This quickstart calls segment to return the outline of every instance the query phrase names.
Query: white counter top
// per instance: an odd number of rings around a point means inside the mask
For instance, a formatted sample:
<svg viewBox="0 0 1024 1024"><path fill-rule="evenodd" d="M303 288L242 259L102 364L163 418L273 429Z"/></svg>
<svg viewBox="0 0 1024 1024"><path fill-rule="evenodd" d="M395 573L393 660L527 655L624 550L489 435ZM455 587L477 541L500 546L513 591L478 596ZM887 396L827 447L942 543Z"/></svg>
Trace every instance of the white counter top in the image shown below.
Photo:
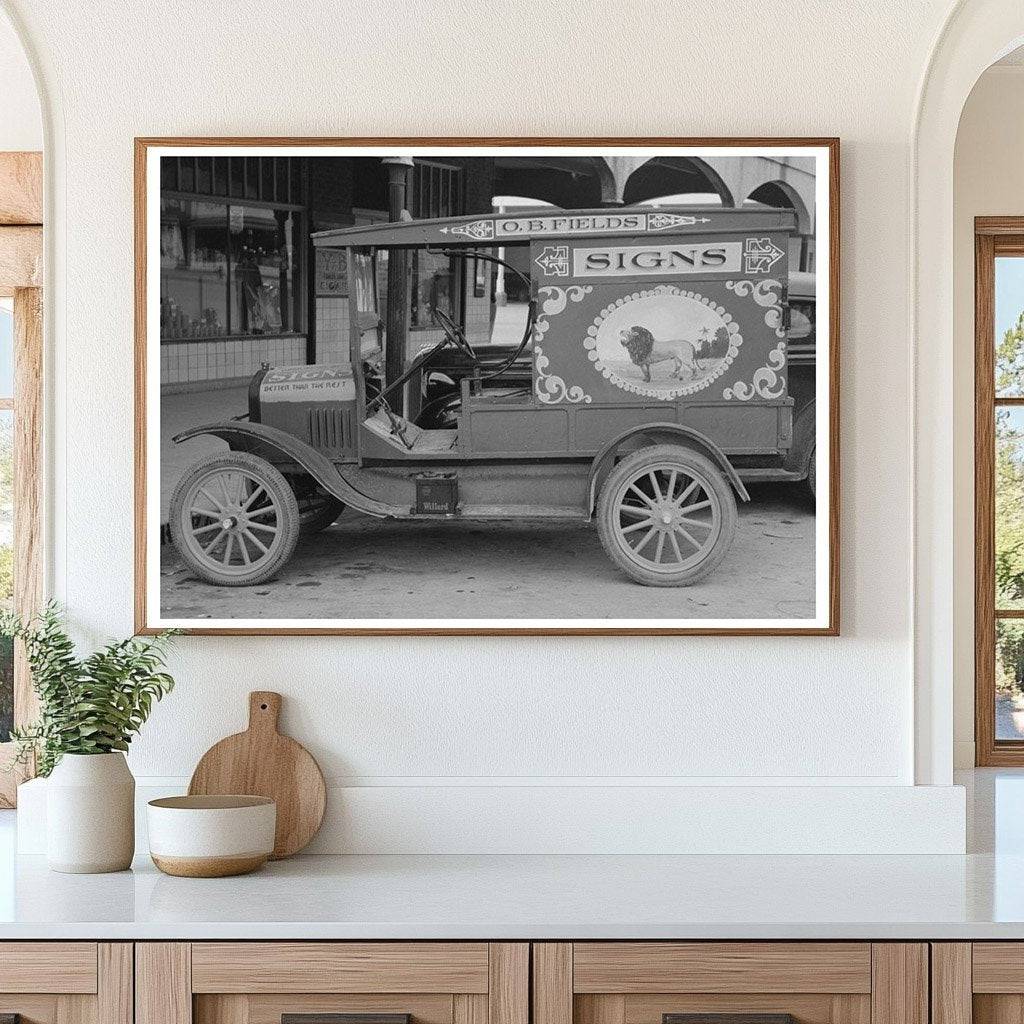
<svg viewBox="0 0 1024 1024"><path fill-rule="evenodd" d="M68 876L49 872L40 857L21 858L0 880L0 938L191 939L552 939L621 938L652 939L833 938L1024 938L1024 856L973 855L876 857L532 856L453 856L303 857L272 864L252 876L215 881L168 878L140 859L134 871L104 876Z"/></svg>
<svg viewBox="0 0 1024 1024"><path fill-rule="evenodd" d="M951 856L309 856L271 864L256 874L228 880L184 880L161 875L146 858L138 857L133 871L112 875L60 875L48 871L42 856L15 857L13 812L0 812L0 938L167 939L694 939L1024 939L1024 773L977 773L967 779L972 800L971 855Z"/></svg>

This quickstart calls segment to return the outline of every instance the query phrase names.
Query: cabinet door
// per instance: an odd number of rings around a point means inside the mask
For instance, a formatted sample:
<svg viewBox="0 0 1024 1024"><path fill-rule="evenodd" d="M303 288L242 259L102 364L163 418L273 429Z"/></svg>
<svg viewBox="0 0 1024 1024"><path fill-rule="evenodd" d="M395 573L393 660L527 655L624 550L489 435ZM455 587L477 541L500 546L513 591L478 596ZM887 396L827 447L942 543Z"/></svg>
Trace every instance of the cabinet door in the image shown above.
<svg viewBox="0 0 1024 1024"><path fill-rule="evenodd" d="M132 1024L132 945L127 943L53 942L0 942L0 1018L19 1021L23 1024Z"/></svg>
<svg viewBox="0 0 1024 1024"><path fill-rule="evenodd" d="M139 943L136 950L136 1024L529 1024L529 946L524 943L320 943L316 942L254 943L217 942L213 943Z"/></svg>
<svg viewBox="0 0 1024 1024"><path fill-rule="evenodd" d="M926 944L817 943L609 942L605 943L537 943L533 949L533 996L534 1024L928 1024L928 953Z"/></svg>
<svg viewBox="0 0 1024 1024"><path fill-rule="evenodd" d="M1008 1024L1024 1020L1024 942L977 942L973 943L932 943L932 1010L933 1024Z"/></svg>

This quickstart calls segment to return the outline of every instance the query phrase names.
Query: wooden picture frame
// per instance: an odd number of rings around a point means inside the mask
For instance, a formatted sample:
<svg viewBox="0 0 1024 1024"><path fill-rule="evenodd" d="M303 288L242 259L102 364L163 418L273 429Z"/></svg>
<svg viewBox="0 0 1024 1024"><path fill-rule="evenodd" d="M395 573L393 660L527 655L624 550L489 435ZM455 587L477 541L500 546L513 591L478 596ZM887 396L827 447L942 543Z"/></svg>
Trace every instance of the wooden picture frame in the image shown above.
<svg viewBox="0 0 1024 1024"><path fill-rule="evenodd" d="M475 620L468 626L456 618L420 626L401 620L324 622L307 620L234 623L223 619L208 622L199 617L173 621L174 626L204 635L319 635L386 636L390 635L475 636L514 635L546 636L799 635L836 636L839 632L840 598L840 464L839 433L840 243L839 140L835 138L636 138L620 137L554 138L441 138L419 137L375 138L299 138L277 137L231 138L144 137L135 139L135 515L135 620L138 633L152 633L173 623L162 615L153 591L154 565L151 548L159 528L148 492L147 451L152 452L151 415L153 360L160 342L147 337L154 322L152 301L153 268L148 265L154 237L147 227L159 213L159 194L152 182L154 162L162 152L227 153L297 155L309 150L380 155L381 151L426 152L436 156L438 146L464 157L509 148L526 154L552 147L568 150L705 150L728 156L757 148L760 154L800 151L819 155L821 191L816 193L815 214L828 227L811 241L828 254L815 268L814 276L829 297L816 322L827 329L827 356L819 362L821 380L827 380L827 408L815 414L818 460L827 451L827 485L819 490L815 551L827 544L827 553L816 556L815 611L810 618L730 622L726 620L703 626L699 620L651 619L626 626L591 619L579 626L570 621L490 624ZM476 291L470 274L467 290Z"/></svg>

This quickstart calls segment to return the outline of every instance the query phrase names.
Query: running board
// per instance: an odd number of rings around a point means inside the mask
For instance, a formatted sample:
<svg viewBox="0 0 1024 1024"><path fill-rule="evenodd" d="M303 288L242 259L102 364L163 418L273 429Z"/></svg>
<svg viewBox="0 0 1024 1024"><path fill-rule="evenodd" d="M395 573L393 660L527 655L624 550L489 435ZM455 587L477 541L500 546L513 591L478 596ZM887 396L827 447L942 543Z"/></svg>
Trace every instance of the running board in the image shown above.
<svg viewBox="0 0 1024 1024"><path fill-rule="evenodd" d="M806 471L797 471L774 468L748 467L735 467L741 480L748 482L793 482L805 480L807 476Z"/></svg>
<svg viewBox="0 0 1024 1024"><path fill-rule="evenodd" d="M462 519L491 520L511 520L534 519L587 521L590 517L582 506L573 507L565 506L509 506L465 505L460 507L456 517Z"/></svg>

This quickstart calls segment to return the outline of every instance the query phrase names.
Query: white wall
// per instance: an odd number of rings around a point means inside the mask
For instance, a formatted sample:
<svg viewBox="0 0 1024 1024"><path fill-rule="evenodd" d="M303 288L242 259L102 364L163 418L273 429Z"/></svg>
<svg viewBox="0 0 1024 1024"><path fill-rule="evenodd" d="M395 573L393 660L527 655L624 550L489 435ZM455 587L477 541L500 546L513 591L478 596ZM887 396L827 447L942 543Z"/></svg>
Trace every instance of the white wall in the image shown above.
<svg viewBox="0 0 1024 1024"><path fill-rule="evenodd" d="M50 145L50 322L52 347L52 587L85 633L97 637L132 628L132 136L139 135L553 134L836 135L843 137L842 573L843 635L840 639L183 639L173 662L180 686L133 749L132 766L142 776L179 779L214 738L239 726L248 689L279 688L288 698L287 727L306 741L336 785L352 787L337 805L355 806L367 788L423 798L379 807L457 805L469 786L557 787L606 783L906 787L913 781L911 379L908 161L916 90L946 8L945 0L876 4L723 0L697 13L669 0L564 6L509 0L498 8L395 0L383 18L377 3L154 5L113 0L52 6L5 0L25 29L42 70L55 125ZM948 816L948 843L962 842L962 804L942 797L929 812ZM899 841L881 789L875 789L880 848ZM822 788L810 805L823 831L839 793Z"/></svg>
<svg viewBox="0 0 1024 1024"><path fill-rule="evenodd" d="M0 151L40 151L43 147L43 130L38 94L25 53L11 23L4 12L0 9Z"/></svg>
<svg viewBox="0 0 1024 1024"><path fill-rule="evenodd" d="M1009 64L992 67L980 77L964 108L957 137L954 170L955 207L954 234L954 325L955 481L955 576L959 582L954 592L955 637L954 658L955 753L958 768L974 765L974 513L974 217L989 215L1024 215L1024 65Z"/></svg>

